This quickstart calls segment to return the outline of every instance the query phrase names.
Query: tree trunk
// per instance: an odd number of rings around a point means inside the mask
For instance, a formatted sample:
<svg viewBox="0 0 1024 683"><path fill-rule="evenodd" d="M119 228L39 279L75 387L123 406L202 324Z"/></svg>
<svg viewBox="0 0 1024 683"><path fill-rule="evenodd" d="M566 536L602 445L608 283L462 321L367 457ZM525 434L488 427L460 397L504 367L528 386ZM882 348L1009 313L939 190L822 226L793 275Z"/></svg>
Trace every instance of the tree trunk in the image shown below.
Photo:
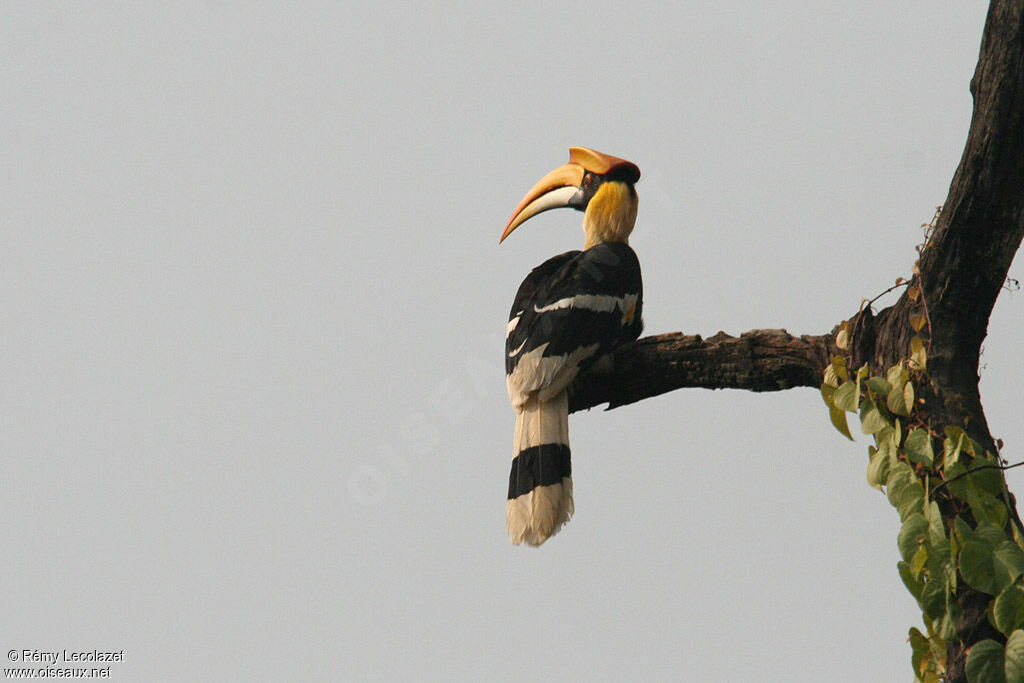
<svg viewBox="0 0 1024 683"><path fill-rule="evenodd" d="M852 368L867 363L876 375L911 355L911 339L924 333L927 347L927 381L919 383L915 416L940 434L944 426L960 426L987 451L998 453L981 405L978 370L980 353L990 315L1024 233L1024 0L992 0L988 13L977 67L970 86L975 106L966 146L938 221L923 247L910 284L896 304L873 315L869 306L850 319ZM754 330L736 338L720 333L708 339L678 333L641 339L616 353L614 368L608 375L582 377L573 387L569 407L574 411L608 402L610 409L683 387L738 388L759 391L783 390L799 386L820 386L831 355L839 353L835 329L823 335L794 337L783 330ZM965 664L970 647L984 639L1007 641L989 622L985 612L993 598L970 588L962 579L954 592L960 612L955 638L947 639L947 682L967 681ZM956 505L947 487L936 494L947 530L952 528L957 517L973 526L970 510ZM1011 525L1020 522L1012 496L1008 496L1007 534L1012 540ZM918 332L912 322L918 314L928 323Z"/></svg>

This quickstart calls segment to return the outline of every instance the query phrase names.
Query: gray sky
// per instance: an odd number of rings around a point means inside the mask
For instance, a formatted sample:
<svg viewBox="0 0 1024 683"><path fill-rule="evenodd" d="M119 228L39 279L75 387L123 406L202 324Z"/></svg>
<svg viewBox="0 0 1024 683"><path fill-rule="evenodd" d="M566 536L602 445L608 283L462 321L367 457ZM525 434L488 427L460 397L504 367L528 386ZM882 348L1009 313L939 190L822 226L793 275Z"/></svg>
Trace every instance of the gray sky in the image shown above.
<svg viewBox="0 0 1024 683"><path fill-rule="evenodd" d="M647 331L710 334L769 327L821 334L910 270L925 222L945 196L967 135L973 74L986 6L972 3L688 3L683 7L602 3L488 6L380 4L336 5L5 3L0 10L0 288L0 423L2 544L0 645L7 649L125 650L114 680L583 679L854 681L912 679L906 632L921 616L896 574L898 515L865 481L868 437L852 445L832 430L818 392L682 391L607 413L597 410L570 418L577 517L539 551L508 544L503 521L513 426L501 361L505 316L520 279L544 258L581 245L580 214L566 210L536 218L498 248L500 229L524 191L579 144L627 158L642 168L640 217L632 242L644 268ZM1000 297L983 354L983 398L990 424L1012 461L1022 459L1019 341L1024 333L1024 294ZM1024 492L1024 474L1014 470L1010 487Z"/></svg>

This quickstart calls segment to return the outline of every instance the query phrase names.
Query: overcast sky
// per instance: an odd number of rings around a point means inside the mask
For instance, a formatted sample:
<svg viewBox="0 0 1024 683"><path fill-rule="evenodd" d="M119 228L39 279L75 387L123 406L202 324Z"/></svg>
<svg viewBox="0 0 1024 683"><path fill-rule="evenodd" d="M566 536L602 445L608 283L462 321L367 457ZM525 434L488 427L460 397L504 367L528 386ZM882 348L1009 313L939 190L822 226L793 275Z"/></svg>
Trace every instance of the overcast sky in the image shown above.
<svg viewBox="0 0 1024 683"><path fill-rule="evenodd" d="M912 680L907 630L922 618L896 573L898 514L865 480L868 437L851 444L833 430L818 392L681 391L610 412L595 410L570 418L577 517L539 550L510 545L503 520L514 416L505 393L502 348L507 311L520 280L543 259L581 245L580 213L555 211L533 220L498 248L500 230L523 193L579 144L629 159L641 167L639 218L632 242L644 268L647 332L732 333L767 327L822 334L911 269L924 223L945 197L966 137L985 2L770 3L430 5L395 3L4 3L0 8L0 424L2 545L0 646L9 649L125 650L112 680L585 679L852 681ZM989 423L1010 461L1024 460L1020 393L1024 292L999 298L982 360L982 390ZM1022 495L1024 472L1013 470L1009 485Z"/></svg>

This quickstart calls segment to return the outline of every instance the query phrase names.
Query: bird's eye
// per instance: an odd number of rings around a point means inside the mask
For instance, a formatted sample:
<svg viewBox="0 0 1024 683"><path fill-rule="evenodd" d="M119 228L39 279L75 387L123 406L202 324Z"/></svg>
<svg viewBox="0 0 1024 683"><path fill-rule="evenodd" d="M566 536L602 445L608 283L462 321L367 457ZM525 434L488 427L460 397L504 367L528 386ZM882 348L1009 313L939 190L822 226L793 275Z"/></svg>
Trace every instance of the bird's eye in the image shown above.
<svg viewBox="0 0 1024 683"><path fill-rule="evenodd" d="M592 175L588 173L584 177L582 183L582 188L589 188L592 183Z"/></svg>

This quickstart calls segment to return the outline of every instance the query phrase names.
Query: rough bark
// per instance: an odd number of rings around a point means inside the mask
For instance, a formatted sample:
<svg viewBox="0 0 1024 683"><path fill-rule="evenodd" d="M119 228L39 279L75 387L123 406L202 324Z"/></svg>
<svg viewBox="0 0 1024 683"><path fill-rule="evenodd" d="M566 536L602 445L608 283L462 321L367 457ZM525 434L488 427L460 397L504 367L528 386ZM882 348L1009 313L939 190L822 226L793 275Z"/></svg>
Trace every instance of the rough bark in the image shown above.
<svg viewBox="0 0 1024 683"><path fill-rule="evenodd" d="M832 335L794 337L784 330L752 330L736 338L721 332L707 339L694 335L674 333L643 338L615 354L613 372L585 376L573 386L570 402L570 411L584 410L605 402L610 409L681 388L744 389L758 392L777 391L799 387L820 387L823 369L828 363Z"/></svg>
<svg viewBox="0 0 1024 683"><path fill-rule="evenodd" d="M970 85L975 107L966 145L939 220L921 252L911 284L896 304L875 314L868 307L851 318L853 366L868 362L876 374L910 355L910 338L922 334L910 325L911 314L924 313L928 321L928 383L920 388L918 410L927 424L940 429L945 425L962 425L971 437L993 452L997 451L985 419L978 386L979 357L991 312L1024 235L1024 0L992 0L988 13L977 68ZM754 330L736 338L720 333L706 340L678 333L641 339L617 352L611 373L581 378L573 387L569 408L574 411L607 402L610 409L685 387L722 388L773 391L802 386L819 386L831 352L835 354L834 330L823 335L795 337L782 330ZM956 595L962 614L955 638L948 641L947 682L966 681L964 666L970 646L988 637L1004 643L1006 639L989 624L985 611L991 599L959 581ZM973 521L948 498L940 502L947 525L957 516ZM1007 501L1013 519L1020 521L1012 499Z"/></svg>

